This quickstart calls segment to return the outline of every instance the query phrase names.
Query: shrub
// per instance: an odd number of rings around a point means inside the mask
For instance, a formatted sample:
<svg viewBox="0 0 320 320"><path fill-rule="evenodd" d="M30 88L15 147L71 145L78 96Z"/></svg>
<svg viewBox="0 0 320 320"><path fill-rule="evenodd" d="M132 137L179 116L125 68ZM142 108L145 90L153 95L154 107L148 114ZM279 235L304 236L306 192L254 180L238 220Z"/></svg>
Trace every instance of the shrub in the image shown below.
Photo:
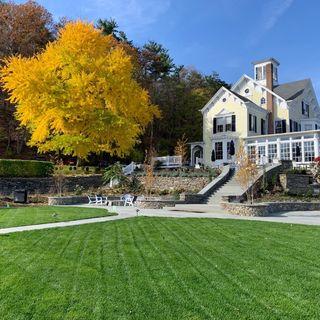
<svg viewBox="0 0 320 320"><path fill-rule="evenodd" d="M45 161L27 160L20 160L0 159L0 176L3 177L45 177L49 176L53 173L54 169L54 165L50 162Z"/></svg>

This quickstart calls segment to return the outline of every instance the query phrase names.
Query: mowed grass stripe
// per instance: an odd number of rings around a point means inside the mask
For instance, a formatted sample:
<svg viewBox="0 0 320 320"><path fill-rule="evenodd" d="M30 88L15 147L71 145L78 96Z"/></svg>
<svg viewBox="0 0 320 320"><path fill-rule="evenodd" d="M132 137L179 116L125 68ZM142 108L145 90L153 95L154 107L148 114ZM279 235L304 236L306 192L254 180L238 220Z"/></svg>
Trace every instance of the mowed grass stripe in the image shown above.
<svg viewBox="0 0 320 320"><path fill-rule="evenodd" d="M191 250L198 246L205 252L196 251L196 254L200 255L204 261L213 267L215 267L233 284L246 295L250 298L249 301L254 300L264 308L268 310L273 310L275 315L279 315L280 311L276 306L271 306L266 303L257 296L252 296L251 293L256 291L257 287L250 287L251 284L259 283L259 288L261 291L261 284L264 285L267 279L269 284L273 282L275 285L276 281L272 277L262 276L252 270L248 269L248 265L241 266L241 262L237 259L232 259L230 254L226 255L224 251L215 248L206 252L206 247L204 239L199 238L199 234L206 234L203 228L199 228L196 233L193 228L186 228L186 225L181 226L184 232L183 234L189 238L193 245L191 248L186 241L184 244L190 247ZM216 257L225 262L222 269L216 265L212 265L212 252L214 252ZM232 249L234 245L234 241L229 239L229 245L227 240L223 249L227 251ZM238 277L229 277L233 269L237 270L243 278ZM291 301L291 309L299 309L294 303L296 301ZM259 257L267 263L269 262L263 254ZM230 270L229 273L221 270ZM282 318L287 315L281 314ZM291 296L287 299L293 300ZM176 233L175 237L179 237ZM206 258L211 256L211 259ZM265 288L267 291L268 287ZM245 272L240 272L245 270Z"/></svg>
<svg viewBox="0 0 320 320"><path fill-rule="evenodd" d="M247 289L243 288L243 286L232 277L215 263L202 254L192 239L192 245L189 245L189 243L176 234L175 230L179 230L175 228L169 228L164 226L170 233L172 237L170 242L173 243L173 250L179 252L180 252L181 247L178 246L179 242L182 246L187 248L191 251L188 252L193 252L195 255L192 255L193 258L196 262L194 267L197 271L205 280L210 281L207 279L215 279L215 281L208 282L213 286L212 291L215 299L218 293L220 295L225 299L218 301L218 303L223 302L224 309L222 310L225 311L226 309L226 304L229 306L233 306L230 302L230 295L224 292L223 288L224 287L220 288L215 284L220 281L216 281L220 276L221 280L220 283L229 282L231 290L232 292L236 291L240 291L240 295L242 295L245 299L244 304L247 300L251 301L253 297L250 294ZM204 261L209 265L209 269L207 266L204 271L198 261ZM193 265L192 260L190 260L186 254L184 257L190 265ZM233 307L234 310L238 311L240 309ZM228 260L224 265L225 268L228 263ZM184 237L187 234L183 234ZM195 260L195 256L198 258ZM220 259L222 256L220 254ZM266 305L261 305L264 307ZM259 301L255 301L259 303Z"/></svg>
<svg viewBox="0 0 320 320"><path fill-rule="evenodd" d="M146 231L144 227L146 225L139 223L136 229L140 236L140 242L143 248L139 251L144 252L143 256L150 274L154 281L160 291L161 297L157 302L160 300L160 304L156 310L150 310L156 317L158 312L160 312L164 319L170 319L170 309L168 310L167 306L169 305L176 310L177 310L183 319L183 313L190 317L195 315L195 307L190 302L189 296L185 294L186 290L180 286L179 279L177 282L177 277L170 267L168 268L167 260L163 256L162 252L157 247L151 239L150 235L147 231L154 230L148 227ZM155 242L162 246L163 242L162 236L158 232L158 237ZM155 260L159 263L152 264Z"/></svg>
<svg viewBox="0 0 320 320"><path fill-rule="evenodd" d="M188 275L188 276L193 278L195 283L200 286L202 291L200 296L209 296L209 302L212 299L217 300L217 304L218 308L215 308L215 312L213 314L216 316L222 316L228 309L232 309L237 315L238 311L238 308L232 305L227 295L217 286L215 281L212 281L207 275L213 272L204 271L199 267L201 264L199 260L199 257L193 256L190 259L188 254L183 254L184 250L181 250L181 247L185 247L183 242L174 240L173 238L170 242L170 237L160 229L157 223L151 223L151 230L157 230L162 235L163 239L166 239L164 244L168 255L169 251L170 252L174 261L179 262L186 266L186 270L192 274ZM204 308L211 309L211 304L203 307ZM174 266L178 269L183 268L183 266ZM218 276L215 272L213 279L214 279Z"/></svg>
<svg viewBox="0 0 320 320"><path fill-rule="evenodd" d="M293 279L292 274L296 270L290 270L295 267L290 263L286 262L286 258L290 260L291 255L287 255L282 251L281 244L277 247L278 253L283 253L283 255L278 255L277 259L273 259L270 255L270 249L259 246L256 246L257 241L252 241L251 246L249 242L243 243L240 239L239 242L242 242L243 249L247 249L251 247L251 250L260 261L260 268L259 268L261 276L257 278L262 281L258 282L258 289L268 292L271 284L280 287L282 282L283 286ZM282 294L289 300L291 300L290 305L291 309L302 312L306 312L310 308L310 304L306 303L308 301L302 301L293 296L290 292L286 292L282 291ZM264 272L264 266L272 265L276 263L285 264L287 269L289 267L289 277L284 277L285 273L281 274L281 269L275 268L268 270L270 272ZM239 269L246 270L243 274L245 277L248 273L253 274L258 273L248 269L248 265L241 266L242 260L237 259L235 254L235 259L231 260L233 266L238 266ZM194 235L192 239L197 239L197 234L201 233L205 232L204 229L199 228L197 233L192 230L189 225L184 225L184 227L188 227L188 232ZM307 263L305 266L300 264L299 270L302 272L301 276L304 276L306 270L310 270ZM223 246L223 249L227 251L229 247L232 253L232 241L231 244L227 246ZM249 281L249 279L243 279L243 282L250 284L255 284L255 281ZM294 281L296 289L300 289L301 287L298 281ZM199 240L199 245L204 248L205 245L203 240ZM251 230L250 234L254 240L255 230ZM277 303L276 297L269 297ZM223 257L223 252L218 253ZM275 244L280 244L277 240ZM274 242L271 239L267 241ZM272 245L275 249L276 246ZM227 256L231 258L231 255ZM305 262L305 259L301 259Z"/></svg>
<svg viewBox="0 0 320 320"><path fill-rule="evenodd" d="M315 242L319 239L320 228L256 222L203 219L168 219L139 217L133 219L61 229L43 230L0 237L0 310L2 319L177 319L320 319L320 307L318 301L318 293L320 289L319 250Z"/></svg>
<svg viewBox="0 0 320 320"><path fill-rule="evenodd" d="M207 319L215 318L208 311L203 300L199 299L193 290L192 285L187 283L181 275L182 272L177 272L176 263L178 260L178 252L172 252L172 246L168 246L164 247L168 242L163 242L158 241L159 237L154 240L154 235L161 235L163 240L165 238L162 233L162 230L157 229L155 225L151 224L148 230L154 230L148 233L149 242L155 250L159 253L163 261L170 271L176 281L176 285L181 287L185 294L187 294L188 300L192 299L196 304L195 311L202 314ZM197 281L199 281L200 277L197 271L193 270L194 271L192 277ZM167 250L161 250L165 248ZM159 232L154 232L156 230Z"/></svg>
<svg viewBox="0 0 320 320"><path fill-rule="evenodd" d="M114 215L114 213L110 213L104 208L73 207L53 206L32 206L28 207L6 208L0 208L0 228L5 228L21 226L40 224L55 222L69 221L76 220L99 217L110 216Z"/></svg>

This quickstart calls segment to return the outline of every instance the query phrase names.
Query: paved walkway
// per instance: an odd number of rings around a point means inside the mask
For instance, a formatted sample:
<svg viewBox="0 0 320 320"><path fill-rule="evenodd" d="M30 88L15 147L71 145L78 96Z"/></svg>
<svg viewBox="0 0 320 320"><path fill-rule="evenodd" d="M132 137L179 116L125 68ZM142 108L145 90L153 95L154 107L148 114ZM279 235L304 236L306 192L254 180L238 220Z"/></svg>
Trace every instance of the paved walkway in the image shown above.
<svg viewBox="0 0 320 320"><path fill-rule="evenodd" d="M213 213L199 213L163 210L159 209L141 209L137 212L136 208L128 207L114 207L115 211L118 215L105 217L85 219L65 222L51 223L27 226L13 227L0 229L0 234L7 234L24 231L48 229L74 226L118 220L140 216L157 217L186 218L203 218L226 219L248 220L270 222L276 222L292 224L298 224L320 226L320 211L314 211L302 212L296 211L273 215L266 217L242 217L237 215L233 215L225 213L221 210ZM81 205L81 207L95 207L95 206Z"/></svg>

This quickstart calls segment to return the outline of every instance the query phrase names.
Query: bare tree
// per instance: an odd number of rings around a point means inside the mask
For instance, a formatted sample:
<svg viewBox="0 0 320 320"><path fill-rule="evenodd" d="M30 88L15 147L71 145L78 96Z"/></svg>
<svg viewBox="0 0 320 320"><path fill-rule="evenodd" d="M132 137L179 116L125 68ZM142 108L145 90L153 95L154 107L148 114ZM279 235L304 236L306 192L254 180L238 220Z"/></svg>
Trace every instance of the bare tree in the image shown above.
<svg viewBox="0 0 320 320"><path fill-rule="evenodd" d="M237 169L236 178L239 183L246 191L247 196L247 200L251 202L251 205L254 201L254 187L253 185L256 180L258 176L258 167L254 158L250 157L246 151L242 141L239 146L238 150L236 154L236 159Z"/></svg>

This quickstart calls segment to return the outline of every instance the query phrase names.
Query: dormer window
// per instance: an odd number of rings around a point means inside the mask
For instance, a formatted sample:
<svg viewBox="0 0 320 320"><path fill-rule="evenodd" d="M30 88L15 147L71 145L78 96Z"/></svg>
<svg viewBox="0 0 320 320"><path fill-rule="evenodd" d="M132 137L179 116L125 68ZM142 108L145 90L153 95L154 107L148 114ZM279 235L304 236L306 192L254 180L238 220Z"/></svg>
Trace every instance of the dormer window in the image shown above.
<svg viewBox="0 0 320 320"><path fill-rule="evenodd" d="M266 103L266 99L263 97L262 97L260 102L262 106L263 105Z"/></svg>

